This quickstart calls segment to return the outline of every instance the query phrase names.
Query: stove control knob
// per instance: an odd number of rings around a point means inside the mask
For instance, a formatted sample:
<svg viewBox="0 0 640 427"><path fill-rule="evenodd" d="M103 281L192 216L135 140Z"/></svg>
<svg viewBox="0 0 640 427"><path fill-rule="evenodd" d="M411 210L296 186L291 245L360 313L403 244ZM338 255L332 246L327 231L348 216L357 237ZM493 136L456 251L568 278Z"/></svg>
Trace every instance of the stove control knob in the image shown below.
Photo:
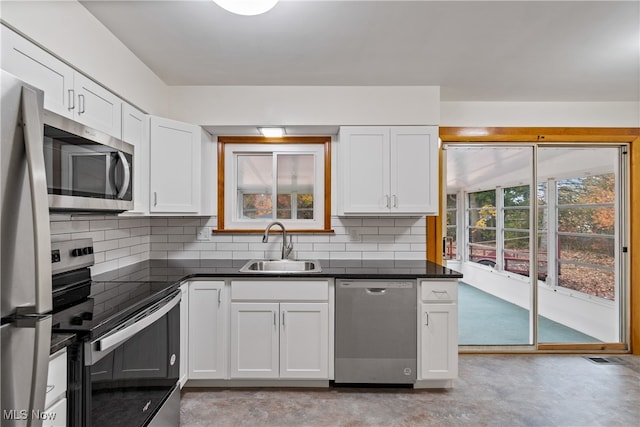
<svg viewBox="0 0 640 427"><path fill-rule="evenodd" d="M88 255L93 254L93 247L86 247L82 249L82 252L84 255Z"/></svg>
<svg viewBox="0 0 640 427"><path fill-rule="evenodd" d="M75 316L71 318L70 323L73 325L78 325L78 326L83 324L83 320L81 316Z"/></svg>
<svg viewBox="0 0 640 427"><path fill-rule="evenodd" d="M81 248L76 248L71 251L71 256L75 257L82 256L83 254L83 249Z"/></svg>
<svg viewBox="0 0 640 427"><path fill-rule="evenodd" d="M92 320L93 318L93 313L91 312L84 312L80 315L83 320Z"/></svg>

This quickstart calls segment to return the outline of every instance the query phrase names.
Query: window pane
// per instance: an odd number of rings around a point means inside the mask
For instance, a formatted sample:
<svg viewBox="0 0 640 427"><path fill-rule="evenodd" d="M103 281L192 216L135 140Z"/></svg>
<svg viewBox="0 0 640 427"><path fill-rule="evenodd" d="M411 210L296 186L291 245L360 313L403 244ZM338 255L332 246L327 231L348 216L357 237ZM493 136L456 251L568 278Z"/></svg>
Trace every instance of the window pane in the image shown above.
<svg viewBox="0 0 640 427"><path fill-rule="evenodd" d="M313 219L313 210L314 206L313 201L313 194L297 194L296 202L297 210L297 219Z"/></svg>
<svg viewBox="0 0 640 427"><path fill-rule="evenodd" d="M314 220L313 201L313 197L315 185L314 179L315 173L314 165L315 161L314 155L308 154L279 154L277 157L277 181L278 203L278 218L289 219L293 218Z"/></svg>
<svg viewBox="0 0 640 427"><path fill-rule="evenodd" d="M457 205L457 195L455 194L448 194L447 197L447 209L456 209Z"/></svg>
<svg viewBox="0 0 640 427"><path fill-rule="evenodd" d="M240 217L244 219L271 218L272 216L272 203L271 194L241 194L242 206L242 212L240 212Z"/></svg>
<svg viewBox="0 0 640 427"><path fill-rule="evenodd" d="M277 199L277 219L291 219L292 215L291 214L291 194L278 194Z"/></svg>
<svg viewBox="0 0 640 427"><path fill-rule="evenodd" d="M559 286L575 290L592 295L613 300L614 296L615 239L612 237L567 235L563 233L559 238Z"/></svg>
<svg viewBox="0 0 640 427"><path fill-rule="evenodd" d="M529 227L529 209L527 208L525 209L506 209L504 212L504 227L508 229L516 229L527 230Z"/></svg>
<svg viewBox="0 0 640 427"><path fill-rule="evenodd" d="M515 206L529 206L530 192L528 184L523 186L505 188L503 191L504 197L504 206L508 207Z"/></svg>
<svg viewBox="0 0 640 427"><path fill-rule="evenodd" d="M613 234L615 222L615 211L613 206L595 207L572 207L562 206L558 208L558 230L564 232L598 234Z"/></svg>
<svg viewBox="0 0 640 427"><path fill-rule="evenodd" d="M271 153L261 154L248 153L250 154L241 154L236 157L237 165L236 171L237 177L237 184L238 200L242 202L237 216L241 219L272 218L272 185L273 181L272 166L272 157Z"/></svg>

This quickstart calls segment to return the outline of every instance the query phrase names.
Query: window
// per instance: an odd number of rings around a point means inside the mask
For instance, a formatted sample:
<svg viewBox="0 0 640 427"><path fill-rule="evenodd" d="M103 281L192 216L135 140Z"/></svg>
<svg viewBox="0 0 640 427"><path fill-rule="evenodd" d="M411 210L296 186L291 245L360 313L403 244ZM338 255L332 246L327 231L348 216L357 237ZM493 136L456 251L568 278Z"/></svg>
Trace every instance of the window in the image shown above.
<svg viewBox="0 0 640 427"><path fill-rule="evenodd" d="M259 137L219 137L219 207L218 230L262 230L272 221L281 221L289 230L303 230L326 231L330 230L330 137L265 138Z"/></svg>
<svg viewBox="0 0 640 427"><path fill-rule="evenodd" d="M496 265L496 190L489 190L480 192L468 193L468 206L467 210L468 222L468 260L492 267Z"/></svg>

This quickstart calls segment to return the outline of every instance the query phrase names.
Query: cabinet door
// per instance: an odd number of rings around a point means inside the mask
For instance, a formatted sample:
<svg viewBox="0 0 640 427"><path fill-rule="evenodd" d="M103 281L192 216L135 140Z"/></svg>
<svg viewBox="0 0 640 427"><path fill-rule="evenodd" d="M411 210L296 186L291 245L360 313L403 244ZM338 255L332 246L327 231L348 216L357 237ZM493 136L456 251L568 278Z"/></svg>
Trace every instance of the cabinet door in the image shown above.
<svg viewBox="0 0 640 427"><path fill-rule="evenodd" d="M390 137L391 211L400 214L421 214L438 212L438 187L439 183L438 174L438 138L437 127L419 126L405 126L401 127L392 127L390 131Z"/></svg>
<svg viewBox="0 0 640 427"><path fill-rule="evenodd" d="M150 213L198 213L200 206L200 133L199 127L189 124L152 116L150 122Z"/></svg>
<svg viewBox="0 0 640 427"><path fill-rule="evenodd" d="M149 207L149 139L148 135L149 121L149 116L145 114L124 102L122 114L122 140L134 146L133 187L134 209L128 213L143 214L148 213Z"/></svg>
<svg viewBox="0 0 640 427"><path fill-rule="evenodd" d="M278 378L279 374L279 332L279 303L231 303L231 378Z"/></svg>
<svg viewBox="0 0 640 427"><path fill-rule="evenodd" d="M452 379L457 377L458 371L457 304L421 304L421 379Z"/></svg>
<svg viewBox="0 0 640 427"><path fill-rule="evenodd" d="M73 102L73 88L74 70L53 56L6 27L1 25L2 44L1 42L2 68L20 79L44 91L44 108L66 117L73 118L70 102Z"/></svg>
<svg viewBox="0 0 640 427"><path fill-rule="evenodd" d="M180 286L181 295L180 308L180 368L179 373L180 387L182 388L188 379L188 346L189 316L189 283L185 283Z"/></svg>
<svg viewBox="0 0 640 427"><path fill-rule="evenodd" d="M42 427L60 427L67 426L67 398L64 398L59 401L50 407L45 409L46 419L42 421Z"/></svg>
<svg viewBox="0 0 640 427"><path fill-rule="evenodd" d="M74 86L76 98L75 119L79 122L120 139L122 134L122 101L115 95L93 81L76 72L74 79Z"/></svg>
<svg viewBox="0 0 640 427"><path fill-rule="evenodd" d="M344 214L365 214L388 213L390 204L389 171L389 131L387 127L341 127L340 132L340 160L341 165L342 210Z"/></svg>
<svg viewBox="0 0 640 427"><path fill-rule="evenodd" d="M280 378L328 379L328 322L328 303L280 303L280 318L281 316L280 331Z"/></svg>
<svg viewBox="0 0 640 427"><path fill-rule="evenodd" d="M188 359L189 379L221 379L226 377L226 336L225 331L227 327L226 318L226 293L223 281L194 281L189 284L189 305L188 322L189 328L188 351Z"/></svg>

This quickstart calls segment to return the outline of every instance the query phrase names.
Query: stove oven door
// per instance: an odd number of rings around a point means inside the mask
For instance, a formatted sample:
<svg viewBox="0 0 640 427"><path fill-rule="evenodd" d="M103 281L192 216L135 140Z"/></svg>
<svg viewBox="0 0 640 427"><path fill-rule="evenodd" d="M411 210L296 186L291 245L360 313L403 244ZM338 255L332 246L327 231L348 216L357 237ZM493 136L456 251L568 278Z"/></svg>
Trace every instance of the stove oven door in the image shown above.
<svg viewBox="0 0 640 427"><path fill-rule="evenodd" d="M178 292L148 309L125 324L105 336L86 344L85 357L84 425L93 427L112 426L125 426L138 427L158 422L157 416L167 418L167 425L179 425L179 404L175 405L176 394L179 374L179 350L180 318L179 309L180 293Z"/></svg>

